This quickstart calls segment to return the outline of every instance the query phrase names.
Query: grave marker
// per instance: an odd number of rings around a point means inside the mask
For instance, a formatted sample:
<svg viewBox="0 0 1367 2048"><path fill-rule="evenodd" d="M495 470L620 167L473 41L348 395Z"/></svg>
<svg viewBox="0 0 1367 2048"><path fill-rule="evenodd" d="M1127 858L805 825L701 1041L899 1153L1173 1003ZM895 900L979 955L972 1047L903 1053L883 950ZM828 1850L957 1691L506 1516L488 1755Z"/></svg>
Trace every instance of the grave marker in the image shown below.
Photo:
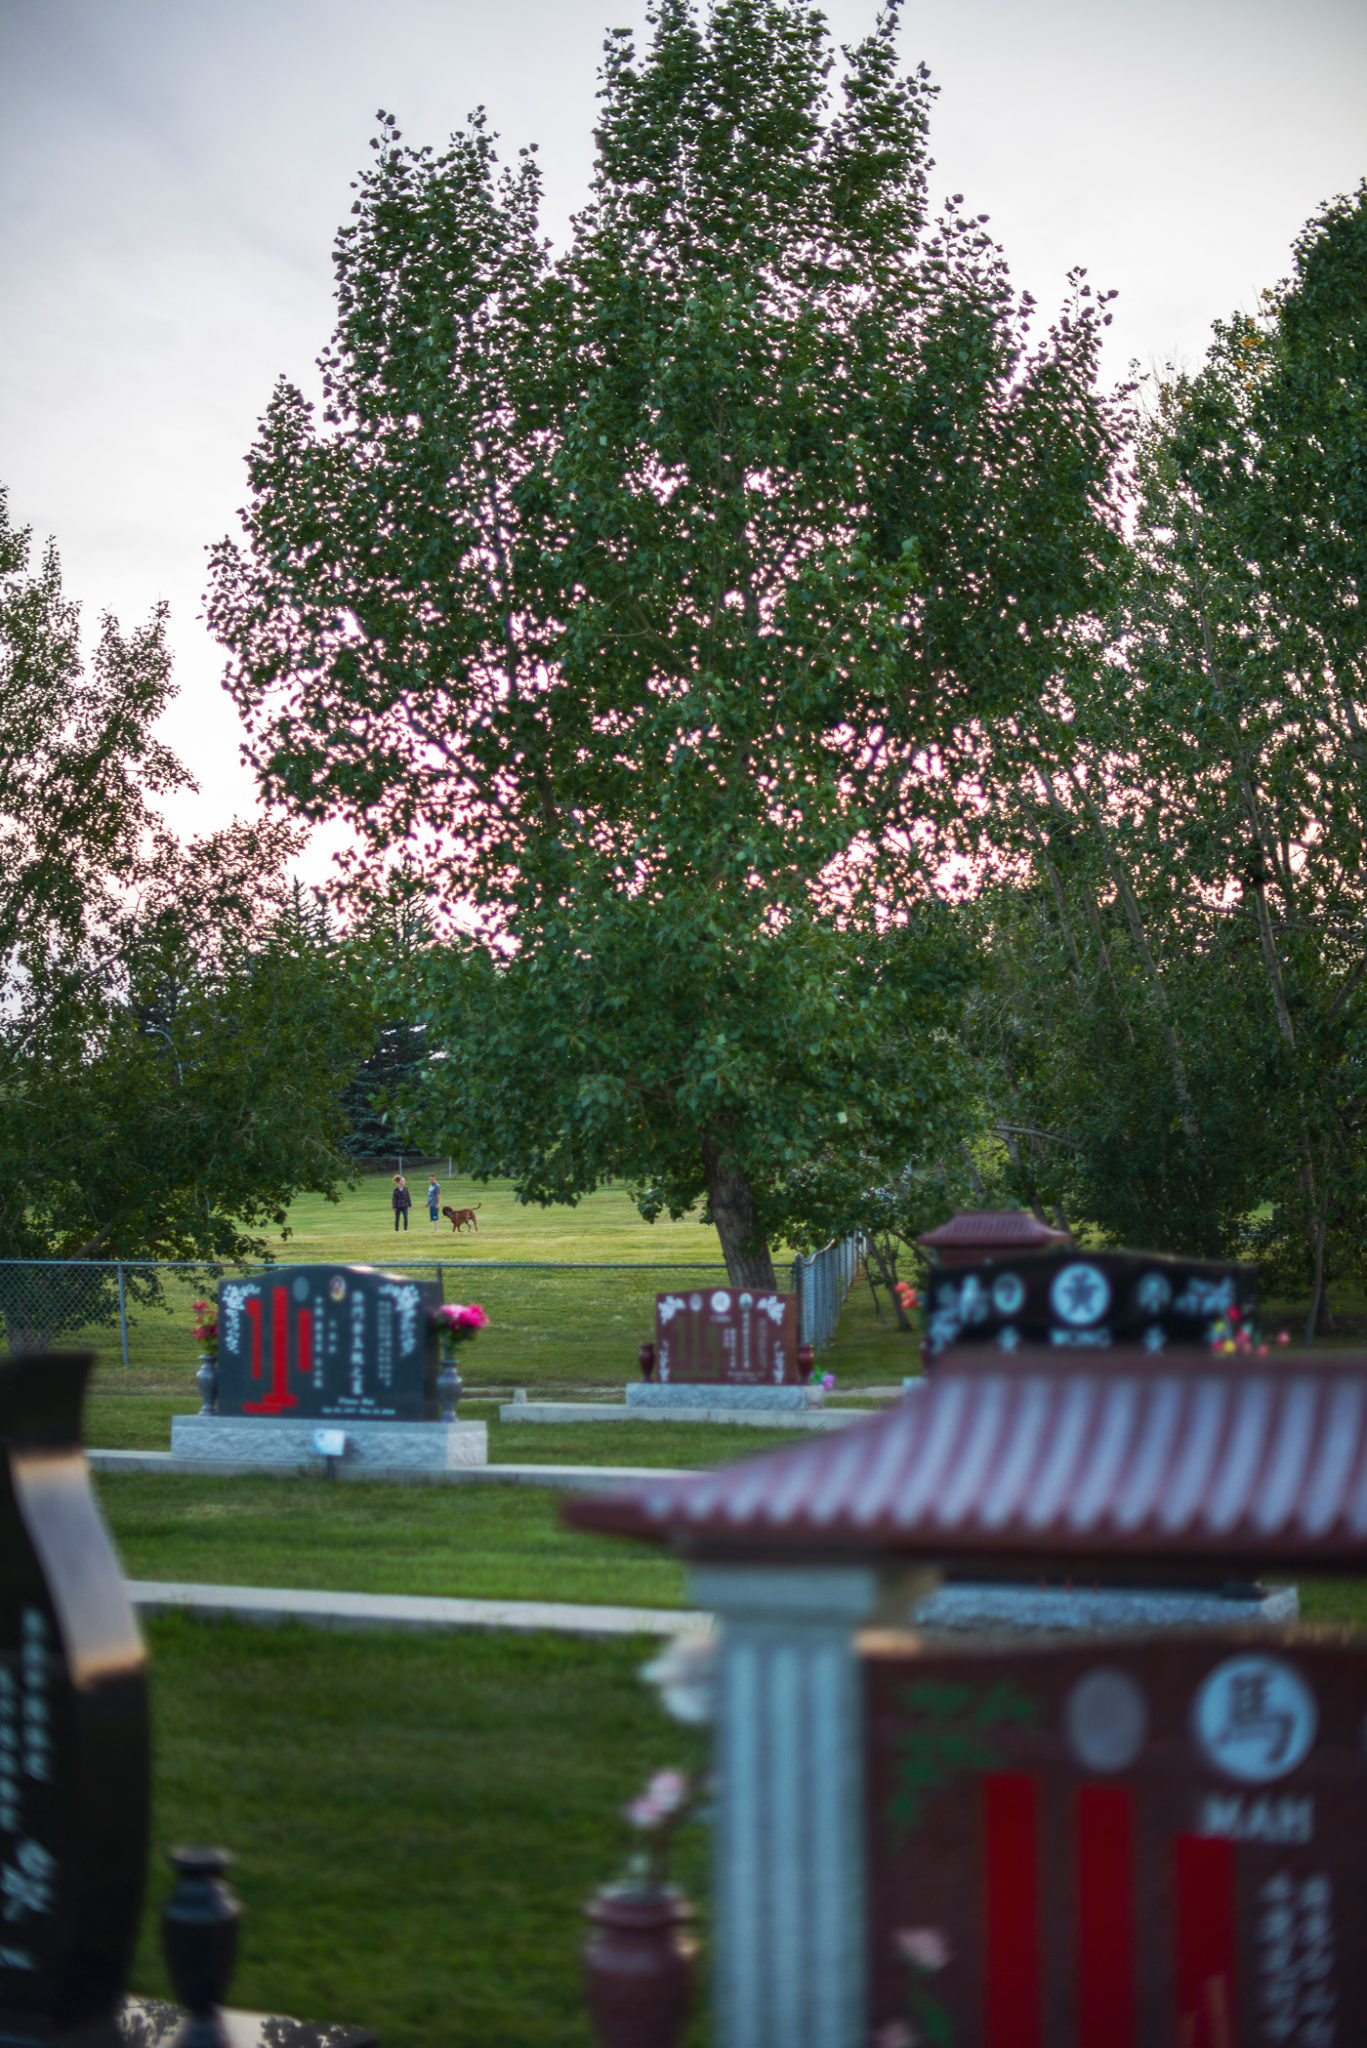
<svg viewBox="0 0 1367 2048"><path fill-rule="evenodd" d="M1130 1252L1085 1253L1071 1248L1035 1254L998 1254L973 1264L933 1270L927 1285L926 1353L929 1360L950 1348L990 1346L1008 1353L1037 1346L1088 1351L1137 1346L1152 1355L1179 1346L1208 1348L1226 1328L1256 1329L1257 1279L1254 1267Z"/></svg>
<svg viewBox="0 0 1367 2048"><path fill-rule="evenodd" d="M933 1655L906 1643L865 1650L872 2039L895 2039L898 2025L970 2048L1225 2048L1265 2041L1315 2048L1367 2040L1367 1753L1367 1647L1261 1634L1253 1640L1095 1642L1083 1648Z"/></svg>
<svg viewBox="0 0 1367 2048"><path fill-rule="evenodd" d="M656 1368L658 1384L714 1384L738 1387L798 1386L797 1296L726 1287L658 1294L656 1312Z"/></svg>
<svg viewBox="0 0 1367 2048"><path fill-rule="evenodd" d="M222 1416L259 1416L278 1420L363 1421L436 1421L441 1413L435 1385L439 1341L428 1325L428 1311L441 1305L441 1285L362 1266L301 1265L281 1267L219 1284L218 1413Z"/></svg>
<svg viewBox="0 0 1367 2048"><path fill-rule="evenodd" d="M0 1362L0 2041L118 2048L114 2024L136 1942L147 1856L149 1763L144 1651L120 1569L94 1500L81 1444L80 1413L91 1356L50 1353Z"/></svg>

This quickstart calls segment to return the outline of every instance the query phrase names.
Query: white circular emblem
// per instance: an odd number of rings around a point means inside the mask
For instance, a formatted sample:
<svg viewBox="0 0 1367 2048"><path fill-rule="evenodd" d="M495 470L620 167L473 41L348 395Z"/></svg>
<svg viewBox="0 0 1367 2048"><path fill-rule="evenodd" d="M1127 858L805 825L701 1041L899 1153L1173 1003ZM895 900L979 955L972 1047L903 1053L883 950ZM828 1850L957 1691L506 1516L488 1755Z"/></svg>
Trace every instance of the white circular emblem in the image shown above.
<svg viewBox="0 0 1367 2048"><path fill-rule="evenodd" d="M1318 1710L1314 1694L1297 1671L1281 1659L1265 1654L1245 1654L1228 1659L1206 1675L1194 1699L1191 1719L1197 1744L1209 1762L1228 1776L1247 1783L1268 1783L1289 1774L1304 1760L1313 1745L1318 1727Z"/></svg>
<svg viewBox="0 0 1367 2048"><path fill-rule="evenodd" d="M1019 1276L1013 1273L1003 1273L994 1280L991 1291L994 1305L999 1313L1006 1316L1014 1315L1021 1307L1025 1298L1025 1287Z"/></svg>
<svg viewBox="0 0 1367 2048"><path fill-rule="evenodd" d="M1144 1745L1148 1729L1148 1710L1142 1690L1131 1676L1118 1670L1104 1667L1091 1670L1072 1687L1065 1705L1065 1729L1070 1746L1082 1766L1097 1773L1114 1773L1125 1769L1137 1759Z"/></svg>
<svg viewBox="0 0 1367 2048"><path fill-rule="evenodd" d="M1111 1298L1111 1288L1105 1274L1096 1267L1075 1262L1063 1268L1056 1276L1051 1287L1050 1299L1055 1313L1066 1323L1079 1326L1095 1322L1105 1313Z"/></svg>
<svg viewBox="0 0 1367 2048"><path fill-rule="evenodd" d="M731 1305L731 1298L729 1292L722 1290L718 1290L711 1296L711 1308L715 1314L722 1315L729 1312Z"/></svg>

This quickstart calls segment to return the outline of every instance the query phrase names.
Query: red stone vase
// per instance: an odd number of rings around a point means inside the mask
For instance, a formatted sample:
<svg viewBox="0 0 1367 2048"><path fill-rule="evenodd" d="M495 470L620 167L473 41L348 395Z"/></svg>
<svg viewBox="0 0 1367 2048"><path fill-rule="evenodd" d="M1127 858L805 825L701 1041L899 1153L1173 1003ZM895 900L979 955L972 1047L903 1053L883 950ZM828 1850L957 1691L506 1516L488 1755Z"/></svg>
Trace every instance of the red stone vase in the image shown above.
<svg viewBox="0 0 1367 2048"><path fill-rule="evenodd" d="M692 2007L697 1942L685 1929L695 1910L674 1887L605 1886L584 1910L594 1927L583 1953L584 1986L590 2017L600 2048L675 2048Z"/></svg>

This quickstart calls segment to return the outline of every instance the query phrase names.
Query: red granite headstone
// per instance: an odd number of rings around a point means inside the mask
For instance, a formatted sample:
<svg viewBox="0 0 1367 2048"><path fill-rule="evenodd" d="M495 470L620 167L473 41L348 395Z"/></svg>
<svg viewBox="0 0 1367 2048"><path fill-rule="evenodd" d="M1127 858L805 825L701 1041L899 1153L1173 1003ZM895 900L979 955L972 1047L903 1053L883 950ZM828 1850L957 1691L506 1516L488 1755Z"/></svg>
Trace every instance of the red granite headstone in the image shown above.
<svg viewBox="0 0 1367 2048"><path fill-rule="evenodd" d="M746 1386L799 1384L796 1296L720 1287L657 1295L656 1326L657 1379L661 1383L713 1383Z"/></svg>
<svg viewBox="0 0 1367 2048"><path fill-rule="evenodd" d="M972 2048L1341 2048L1367 2041L1367 1646L1292 1635L1096 1642L1080 1647L924 1654L900 1641L867 1654L871 2038L875 2048L934 2042Z"/></svg>

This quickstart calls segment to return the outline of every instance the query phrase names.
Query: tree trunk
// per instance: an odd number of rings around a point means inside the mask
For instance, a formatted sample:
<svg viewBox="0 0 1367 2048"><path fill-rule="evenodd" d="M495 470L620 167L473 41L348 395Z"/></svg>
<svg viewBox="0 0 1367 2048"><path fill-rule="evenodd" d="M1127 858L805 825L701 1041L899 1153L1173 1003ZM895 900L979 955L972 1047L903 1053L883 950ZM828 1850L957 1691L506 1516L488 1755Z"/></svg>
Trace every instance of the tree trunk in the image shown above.
<svg viewBox="0 0 1367 2048"><path fill-rule="evenodd" d="M758 1234L753 1190L746 1174L712 1134L706 1134L702 1143L702 1156L709 1207L720 1241L731 1285L774 1291L777 1285L769 1246Z"/></svg>

